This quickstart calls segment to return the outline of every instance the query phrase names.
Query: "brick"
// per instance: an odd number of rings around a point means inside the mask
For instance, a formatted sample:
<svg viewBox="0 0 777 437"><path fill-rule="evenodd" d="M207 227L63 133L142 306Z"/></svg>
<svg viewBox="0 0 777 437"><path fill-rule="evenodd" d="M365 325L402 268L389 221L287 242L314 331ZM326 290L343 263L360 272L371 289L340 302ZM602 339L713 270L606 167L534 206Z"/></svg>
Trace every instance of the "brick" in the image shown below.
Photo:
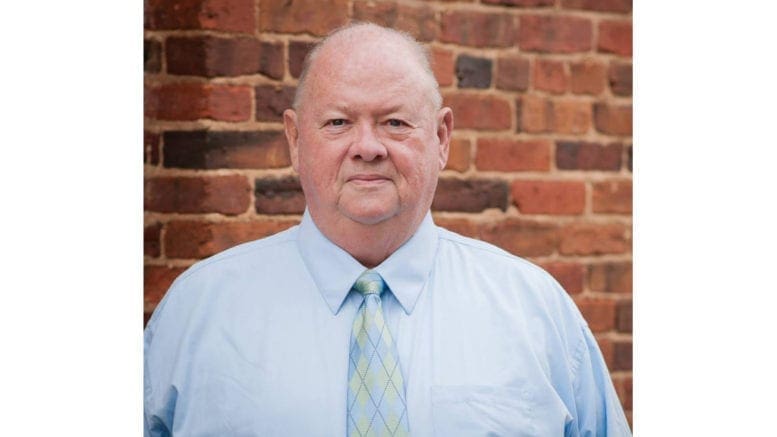
<svg viewBox="0 0 777 437"><path fill-rule="evenodd" d="M528 59L520 57L501 56L497 60L496 87L500 89L515 91L523 91L527 90L529 85L530 63Z"/></svg>
<svg viewBox="0 0 777 437"><path fill-rule="evenodd" d="M286 33L307 33L318 36L324 36L330 31L347 23L348 19L348 0L297 0L293 1L283 0L262 0L259 4L259 20L260 30L264 32L268 31Z"/></svg>
<svg viewBox="0 0 777 437"><path fill-rule="evenodd" d="M633 171L633 149L631 145L630 144L627 148L627 167L630 172Z"/></svg>
<svg viewBox="0 0 777 437"><path fill-rule="evenodd" d="M588 269L589 287L591 291L624 294L631 294L633 283L632 264L629 260L625 262L611 262L599 263L590 265Z"/></svg>
<svg viewBox="0 0 777 437"><path fill-rule="evenodd" d="M585 183L576 181L528 181L516 180L511 185L511 192L514 203L519 210L521 214L581 214L585 206Z"/></svg>
<svg viewBox="0 0 777 437"><path fill-rule="evenodd" d="M605 90L607 82L607 68L604 64L591 60L584 60L584 61L572 63L570 67L571 79L571 91L576 94L580 94L599 95Z"/></svg>
<svg viewBox="0 0 777 437"><path fill-rule="evenodd" d="M444 42L477 47L509 47L513 46L516 34L514 16L504 13L492 13L469 11L445 11L441 17L441 23L440 40Z"/></svg>
<svg viewBox="0 0 777 437"><path fill-rule="evenodd" d="M632 8L632 0L562 0L562 7L566 9L578 9L605 12L615 12L624 13L631 12Z"/></svg>
<svg viewBox="0 0 777 437"><path fill-rule="evenodd" d="M280 131L219 131L200 130L196 131L168 131L163 134L164 146L164 167L199 169L236 168L250 169L279 168L290 166L290 158L288 148L284 134Z"/></svg>
<svg viewBox="0 0 777 437"><path fill-rule="evenodd" d="M144 256L155 258L160 256L160 236L162 227L161 223L156 222L144 227Z"/></svg>
<svg viewBox="0 0 777 437"><path fill-rule="evenodd" d="M472 238L479 238L479 228L477 224L471 220L464 218L442 217L437 214L434 214L434 220L435 224L456 233Z"/></svg>
<svg viewBox="0 0 777 437"><path fill-rule="evenodd" d="M628 214L632 212L632 180L610 180L593 183L592 208L593 212L598 213L615 213Z"/></svg>
<svg viewBox="0 0 777 437"><path fill-rule="evenodd" d="M144 24L146 29L161 30L187 30L196 29L253 33L255 29L255 13L253 0L146 0L144 10Z"/></svg>
<svg viewBox="0 0 777 437"><path fill-rule="evenodd" d="M147 117L163 120L176 120L180 121L206 119L235 122L249 120L251 108L251 92L249 87L245 86L219 85L196 83L172 83L158 86L150 86L145 89L144 102L144 112Z"/></svg>
<svg viewBox="0 0 777 437"><path fill-rule="evenodd" d="M589 170L618 171L621 167L621 163L622 145L617 143L605 145L595 143L571 141L560 141L556 143L556 165L558 169L565 170Z"/></svg>
<svg viewBox="0 0 777 437"><path fill-rule="evenodd" d="M597 49L599 52L612 53L623 56L632 56L632 25L631 21L614 21L606 20L599 23L598 30L598 38Z"/></svg>
<svg viewBox="0 0 777 437"><path fill-rule="evenodd" d="M486 225L481 228L481 235L482 239L518 256L526 257L551 255L555 250L558 243L557 231L555 225L548 223L544 223L511 218Z"/></svg>
<svg viewBox="0 0 777 437"><path fill-rule="evenodd" d="M605 335L596 335L595 338L597 342L604 359L609 370L613 370L614 354L614 350L613 341L609 338Z"/></svg>
<svg viewBox="0 0 777 437"><path fill-rule="evenodd" d="M497 208L505 212L507 206L507 200L508 188L506 182L500 180L482 179L463 180L450 178L441 178L438 183L431 210L439 211L479 212L489 208Z"/></svg>
<svg viewBox="0 0 777 437"><path fill-rule="evenodd" d="M149 164L156 165L159 163L159 141L160 137L159 134L144 131L144 162Z"/></svg>
<svg viewBox="0 0 777 437"><path fill-rule="evenodd" d="M244 222L220 222L214 223L198 221L173 221L168 223L164 239L167 258L199 259L209 256L239 244L272 235L297 224L300 220L286 220L260 220Z"/></svg>
<svg viewBox="0 0 777 437"><path fill-rule="evenodd" d="M161 70L161 61L162 47L159 41L148 39L144 39L144 71L150 73L159 73Z"/></svg>
<svg viewBox="0 0 777 437"><path fill-rule="evenodd" d="M163 297L176 278L187 269L183 267L172 267L166 266L146 265L144 268L144 312L150 314Z"/></svg>
<svg viewBox="0 0 777 437"><path fill-rule="evenodd" d="M475 162L476 167L480 170L509 171L549 171L550 165L551 142L544 140L517 140L490 138L479 138L477 144L477 150Z"/></svg>
<svg viewBox="0 0 777 437"><path fill-rule="evenodd" d="M611 91L616 95L621 96L632 96L632 85L633 79L632 68L632 64L628 63L612 62L609 69L608 80Z"/></svg>
<svg viewBox="0 0 777 437"><path fill-rule="evenodd" d="M633 406L632 391L633 385L632 376L623 376L625 377L614 378L613 383L624 410L631 410Z"/></svg>
<svg viewBox="0 0 777 437"><path fill-rule="evenodd" d="M569 79L563 62L549 60L537 59L535 62L533 72L533 85L535 89L546 91L553 93L562 94L567 91Z"/></svg>
<svg viewBox="0 0 777 437"><path fill-rule="evenodd" d="M585 269L583 265L577 263L559 262L549 262L547 263L541 263L540 266L551 274L565 290L568 293L574 295L583 292Z"/></svg>
<svg viewBox="0 0 777 437"><path fill-rule="evenodd" d="M615 330L616 314L616 301L611 299L595 298L577 298L575 302L592 332L599 333Z"/></svg>
<svg viewBox="0 0 777 437"><path fill-rule="evenodd" d="M594 119L596 130L602 133L613 135L618 135L627 136L632 134L632 107L630 104L626 105L609 105L605 103L596 103L594 106Z"/></svg>
<svg viewBox="0 0 777 437"><path fill-rule="evenodd" d="M599 224L593 223L574 223L561 229L560 236L559 252L563 255L595 255L627 253L631 247L631 233L630 228L622 224L616 223Z"/></svg>
<svg viewBox="0 0 777 437"><path fill-rule="evenodd" d="M427 5L414 6L395 2L376 2L356 1L353 5L353 18L362 21L369 21L384 26L407 32L420 41L426 42L434 40L438 32L434 9Z"/></svg>
<svg viewBox="0 0 777 437"><path fill-rule="evenodd" d="M433 72L440 87L453 85L454 63L453 53L449 50L435 47L431 49L432 63Z"/></svg>
<svg viewBox="0 0 777 437"><path fill-rule="evenodd" d="M554 4L554 0L482 0L482 4L488 4L505 6L512 7L532 7L551 6Z"/></svg>
<svg viewBox="0 0 777 437"><path fill-rule="evenodd" d="M254 187L255 203L255 209L257 213L264 214L301 214L305 208L305 198L298 178L291 176L276 178L264 178L256 179Z"/></svg>
<svg viewBox="0 0 777 437"><path fill-rule="evenodd" d="M530 51L561 53L567 53L582 52L590 50L592 46L592 25L589 19L575 17L561 16L524 15L520 17L518 37L518 44L521 50Z"/></svg>
<svg viewBox="0 0 777 437"><path fill-rule="evenodd" d="M220 213L230 215L237 215L246 211L250 203L250 186L244 176L236 175L226 176L196 177L158 177L146 179L144 186L144 206L145 210L170 213Z"/></svg>
<svg viewBox="0 0 777 437"><path fill-rule="evenodd" d="M613 341L613 364L610 370L614 371L627 370L632 370L632 344L631 340Z"/></svg>
<svg viewBox="0 0 777 437"><path fill-rule="evenodd" d="M455 94L449 94L444 96L444 105L450 107L455 115L456 129L483 129L490 130L509 129L511 126L511 110L508 101L500 97L491 95L485 95L473 93Z"/></svg>
<svg viewBox="0 0 777 437"><path fill-rule="evenodd" d="M460 172L464 172L469 168L471 159L471 143L469 139L457 138L452 138L450 145L449 156L445 169L454 170Z"/></svg>
<svg viewBox="0 0 777 437"><path fill-rule="evenodd" d="M489 88L491 83L491 72L493 63L490 59L471 56L463 54L458 56L455 68L459 88L480 88L482 89Z"/></svg>
<svg viewBox="0 0 777 437"><path fill-rule="evenodd" d="M300 41L289 41L288 50L288 66L290 75L295 78L299 78L303 68L305 58L309 52L313 48L315 44L314 42Z"/></svg>
<svg viewBox="0 0 777 437"><path fill-rule="evenodd" d="M527 95L516 99L516 106L521 108L518 112L518 130L533 133L558 132L556 133L579 134L588 133L592 124L592 115L591 104L585 100L569 99L554 100L532 95Z"/></svg>
<svg viewBox="0 0 777 437"><path fill-rule="evenodd" d="M285 109L291 108L296 88L297 87L266 85L262 85L255 88L256 106L256 120L263 121L282 121L282 114Z"/></svg>
<svg viewBox="0 0 777 437"><path fill-rule="evenodd" d="M618 303L617 308L616 326L618 331L626 333L632 333L632 300L626 300Z"/></svg>
<svg viewBox="0 0 777 437"><path fill-rule="evenodd" d="M279 43L262 42L255 38L245 37L225 38L210 36L198 36L194 37L171 37L167 39L166 48L167 71L171 74L210 77L224 76L231 77L246 75L261 74L274 79L281 79L284 73L283 56L283 45Z"/></svg>

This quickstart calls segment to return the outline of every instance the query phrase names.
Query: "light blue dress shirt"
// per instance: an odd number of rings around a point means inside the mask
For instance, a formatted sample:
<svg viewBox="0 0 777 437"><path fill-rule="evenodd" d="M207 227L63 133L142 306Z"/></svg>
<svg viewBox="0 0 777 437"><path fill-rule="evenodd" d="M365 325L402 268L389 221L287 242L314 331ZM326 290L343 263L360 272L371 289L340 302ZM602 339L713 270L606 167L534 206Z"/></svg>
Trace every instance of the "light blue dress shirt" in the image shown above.
<svg viewBox="0 0 777 437"><path fill-rule="evenodd" d="M145 331L144 411L146 436L345 436L346 410L349 345L352 324L363 297L349 289L366 268L320 233L306 211L301 224L271 237L243 244L195 264L176 280L154 313ZM532 264L491 245L438 228L428 213L416 234L376 268L391 291L381 295L384 313L396 343L406 388L407 410L412 436L622 436L631 434L597 344L572 300L549 274Z"/></svg>

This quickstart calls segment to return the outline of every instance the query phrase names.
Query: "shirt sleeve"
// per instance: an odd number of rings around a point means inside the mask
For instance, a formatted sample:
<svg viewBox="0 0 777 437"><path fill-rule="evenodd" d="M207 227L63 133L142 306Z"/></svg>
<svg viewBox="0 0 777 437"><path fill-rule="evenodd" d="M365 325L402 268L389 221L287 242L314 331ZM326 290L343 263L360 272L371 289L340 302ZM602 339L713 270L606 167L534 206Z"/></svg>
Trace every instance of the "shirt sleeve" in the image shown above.
<svg viewBox="0 0 777 437"><path fill-rule="evenodd" d="M577 415L574 420L567 425L565 435L586 437L591 436L631 436L631 432L625 417L621 404L615 391L605 362L594 337L587 325L582 325L582 339L575 358L573 372L573 385Z"/></svg>

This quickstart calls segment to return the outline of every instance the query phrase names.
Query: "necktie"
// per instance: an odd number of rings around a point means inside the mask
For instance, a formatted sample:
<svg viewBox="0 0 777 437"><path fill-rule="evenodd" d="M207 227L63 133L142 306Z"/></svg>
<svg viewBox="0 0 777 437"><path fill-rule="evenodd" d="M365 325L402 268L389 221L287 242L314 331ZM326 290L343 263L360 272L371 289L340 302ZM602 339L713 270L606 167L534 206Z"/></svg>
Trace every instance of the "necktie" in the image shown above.
<svg viewBox="0 0 777 437"><path fill-rule="evenodd" d="M364 295L364 300L358 311L353 324L350 345L347 406L348 410L347 426L348 436L408 436L409 432L403 379L400 369L396 346L384 320L380 296L386 285L379 274L367 269L355 282L353 289Z"/></svg>

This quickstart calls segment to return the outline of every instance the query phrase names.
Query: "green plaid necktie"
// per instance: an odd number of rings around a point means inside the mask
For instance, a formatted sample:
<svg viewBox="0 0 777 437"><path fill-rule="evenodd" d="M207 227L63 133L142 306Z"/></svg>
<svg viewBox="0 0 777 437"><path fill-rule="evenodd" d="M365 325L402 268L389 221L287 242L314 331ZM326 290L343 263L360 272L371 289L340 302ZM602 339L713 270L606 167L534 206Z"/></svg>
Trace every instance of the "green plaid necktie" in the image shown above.
<svg viewBox="0 0 777 437"><path fill-rule="evenodd" d="M403 379L400 369L396 346L384 320L380 296L386 286L379 273L367 269L355 282L353 289L364 295L364 300L354 320L350 344L349 377L347 403L348 415L347 422L348 436L408 436L409 432Z"/></svg>

